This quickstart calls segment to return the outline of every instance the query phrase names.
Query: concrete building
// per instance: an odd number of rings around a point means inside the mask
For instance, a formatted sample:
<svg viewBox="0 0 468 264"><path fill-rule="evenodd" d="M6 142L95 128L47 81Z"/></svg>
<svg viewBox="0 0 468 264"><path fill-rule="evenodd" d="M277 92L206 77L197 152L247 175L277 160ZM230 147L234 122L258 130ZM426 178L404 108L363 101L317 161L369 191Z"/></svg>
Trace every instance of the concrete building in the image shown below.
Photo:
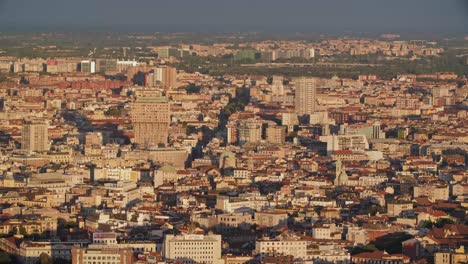
<svg viewBox="0 0 468 264"><path fill-rule="evenodd" d="M163 253L166 261L190 264L201 263L212 264L223 263L223 259L221 257L221 235L180 235L176 236L172 235L166 235L164 240L163 249Z"/></svg>
<svg viewBox="0 0 468 264"><path fill-rule="evenodd" d="M238 130L239 144L242 145L246 143L256 143L262 140L262 123L257 121L248 121L246 122L240 122L238 126Z"/></svg>
<svg viewBox="0 0 468 264"><path fill-rule="evenodd" d="M407 216L411 214L413 214L413 203L408 201L395 201L387 204L387 212L389 216Z"/></svg>
<svg viewBox="0 0 468 264"><path fill-rule="evenodd" d="M251 224L253 224L252 215L248 213L231 213L229 214L221 214L217 215L217 221L216 230L219 232L223 233L234 232L238 230L238 229L242 229L246 230L250 228Z"/></svg>
<svg viewBox="0 0 468 264"><path fill-rule="evenodd" d="M173 89L177 87L177 72L176 68L167 66L161 66L155 68L150 72L145 75L145 82L146 86L161 86L165 89L168 90Z"/></svg>
<svg viewBox="0 0 468 264"><path fill-rule="evenodd" d="M83 60L85 61L81 61L81 72L86 73L95 73L96 71L96 63L93 61L87 60Z"/></svg>
<svg viewBox="0 0 468 264"><path fill-rule="evenodd" d="M170 110L167 98L165 97L139 97L132 105L131 118L134 129L134 143L145 146L158 145L167 145L168 132L170 121Z"/></svg>
<svg viewBox="0 0 468 264"><path fill-rule="evenodd" d="M303 260L307 259L307 241L295 237L287 238L275 239L270 239L266 238L258 240L256 242L255 250L262 258L269 255L285 255L283 256L291 255L295 257Z"/></svg>
<svg viewBox="0 0 468 264"><path fill-rule="evenodd" d="M415 198L420 197L427 197L432 200L448 200L449 196L449 186L447 185L421 185L417 186L414 186L414 193L413 195Z"/></svg>
<svg viewBox="0 0 468 264"><path fill-rule="evenodd" d="M464 246L460 246L460 247L452 251L446 252L438 252L434 254L434 263L437 264L450 264L463 263L467 263L468 261L468 253L465 252L465 248Z"/></svg>
<svg viewBox="0 0 468 264"><path fill-rule="evenodd" d="M44 122L30 122L23 125L22 136L22 149L31 152L40 152L49 150L48 129L48 125Z"/></svg>
<svg viewBox="0 0 468 264"><path fill-rule="evenodd" d="M282 126L270 125L266 128L266 140L271 143L276 143L281 144L285 142L286 134L286 126Z"/></svg>
<svg viewBox="0 0 468 264"><path fill-rule="evenodd" d="M129 264L134 263L133 251L129 248L121 248L113 246L105 245L91 245L87 248L75 247L72 248L72 264L92 264L96 263L107 264Z"/></svg>
<svg viewBox="0 0 468 264"><path fill-rule="evenodd" d="M329 224L328 223L324 223L322 224L316 224L312 229L312 237L315 239L341 239L342 233L342 228L338 227L337 225L333 223Z"/></svg>
<svg viewBox="0 0 468 264"><path fill-rule="evenodd" d="M361 151L369 149L369 144L367 139L365 135L330 135L326 136L320 136L320 141L327 143L327 153L331 154L333 151L342 150L359 150Z"/></svg>
<svg viewBox="0 0 468 264"><path fill-rule="evenodd" d="M358 124L346 124L340 125L340 133L344 135L365 135L368 140L375 139L385 138L385 133L381 131L380 125L379 121L374 123Z"/></svg>
<svg viewBox="0 0 468 264"><path fill-rule="evenodd" d="M271 91L272 89L272 95L275 96L280 96L284 95L283 77L284 76L273 76L272 82L272 86Z"/></svg>
<svg viewBox="0 0 468 264"><path fill-rule="evenodd" d="M303 78L298 78L294 79L294 83L296 88L295 101L295 109L297 114L302 116L303 115L308 115L313 114L316 110L316 80L313 78L307 78L301 77Z"/></svg>
<svg viewBox="0 0 468 264"><path fill-rule="evenodd" d="M278 211L265 211L261 212L256 212L255 215L255 219L258 226L277 227L282 226L286 226L288 221L288 216L286 212Z"/></svg>

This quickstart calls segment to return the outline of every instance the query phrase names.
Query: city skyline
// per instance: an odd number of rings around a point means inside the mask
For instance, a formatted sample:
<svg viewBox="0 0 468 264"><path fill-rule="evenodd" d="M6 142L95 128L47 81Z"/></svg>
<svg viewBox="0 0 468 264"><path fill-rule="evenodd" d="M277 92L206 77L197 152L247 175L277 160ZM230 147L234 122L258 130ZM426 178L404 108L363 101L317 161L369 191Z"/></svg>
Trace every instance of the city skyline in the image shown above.
<svg viewBox="0 0 468 264"><path fill-rule="evenodd" d="M0 264L419 264L468 264L468 0L170 0L0 0Z"/></svg>

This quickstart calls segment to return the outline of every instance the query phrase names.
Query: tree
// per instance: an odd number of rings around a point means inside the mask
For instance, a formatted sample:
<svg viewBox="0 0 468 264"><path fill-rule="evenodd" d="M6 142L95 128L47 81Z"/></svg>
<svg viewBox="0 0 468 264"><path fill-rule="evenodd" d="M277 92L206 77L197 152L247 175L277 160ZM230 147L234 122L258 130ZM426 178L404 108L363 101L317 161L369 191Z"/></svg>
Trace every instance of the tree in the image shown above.
<svg viewBox="0 0 468 264"><path fill-rule="evenodd" d="M374 216L378 213L382 213L386 211L385 210L382 206L378 205L372 205L368 210L368 214L372 215L370 216Z"/></svg>
<svg viewBox="0 0 468 264"><path fill-rule="evenodd" d="M107 116L112 116L116 117L121 116L123 111L122 110L121 108L115 107L111 107L105 111L104 114Z"/></svg>
<svg viewBox="0 0 468 264"><path fill-rule="evenodd" d="M438 219L436 223L433 225L438 228L442 228L444 225L448 224L452 224L456 223L452 220L447 218L442 218Z"/></svg>
<svg viewBox="0 0 468 264"><path fill-rule="evenodd" d="M0 74L0 82L4 82L7 81L7 78L5 74Z"/></svg>
<svg viewBox="0 0 468 264"><path fill-rule="evenodd" d="M380 250L374 246L376 245L370 244L366 244L368 245L354 247L352 248L350 253L353 255L358 254L365 252L372 252Z"/></svg>
<svg viewBox="0 0 468 264"><path fill-rule="evenodd" d="M398 233L394 233L388 234L378 238L377 239L374 243L375 247L379 249L380 250L384 250L391 254L395 254L402 253L402 242L407 240L413 238L413 236L407 233L401 232L396 232Z"/></svg>
<svg viewBox="0 0 468 264"><path fill-rule="evenodd" d="M30 83L29 80L27 80L23 75L20 80L20 84L28 85Z"/></svg>
<svg viewBox="0 0 468 264"><path fill-rule="evenodd" d="M39 257L39 262L37 263L44 264L53 264L53 260L52 259L49 255L45 253L41 253Z"/></svg>
<svg viewBox="0 0 468 264"><path fill-rule="evenodd" d="M67 221L64 226L66 226L64 227L68 229L71 228L76 228L78 226L76 222L72 221Z"/></svg>
<svg viewBox="0 0 468 264"><path fill-rule="evenodd" d="M135 85L144 86L145 84L145 73L144 73L140 71L138 71L134 76L132 79L132 80Z"/></svg>
<svg viewBox="0 0 468 264"><path fill-rule="evenodd" d="M20 226L18 232L19 230L19 234L22 235L27 235L27 232L25 228L26 227Z"/></svg>
<svg viewBox="0 0 468 264"><path fill-rule="evenodd" d="M191 83L184 88L187 92L189 94L193 94L200 93L202 87L198 85Z"/></svg>
<svg viewBox="0 0 468 264"><path fill-rule="evenodd" d="M426 221L422 221L421 226L421 227L431 229L433 227L433 223L429 220L424 220Z"/></svg>
<svg viewBox="0 0 468 264"><path fill-rule="evenodd" d="M0 251L0 264L14 263L13 262L11 258L10 258L9 254L5 253L7 252Z"/></svg>

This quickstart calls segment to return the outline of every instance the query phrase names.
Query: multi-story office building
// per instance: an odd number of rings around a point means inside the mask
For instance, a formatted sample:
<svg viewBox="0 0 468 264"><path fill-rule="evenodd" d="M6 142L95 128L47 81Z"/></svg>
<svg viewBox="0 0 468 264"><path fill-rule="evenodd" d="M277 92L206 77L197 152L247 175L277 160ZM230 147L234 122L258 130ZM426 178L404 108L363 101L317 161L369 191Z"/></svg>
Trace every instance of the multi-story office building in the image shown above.
<svg viewBox="0 0 468 264"><path fill-rule="evenodd" d="M145 75L145 82L146 86L161 86L165 89L173 89L177 87L177 72L176 68L167 66L163 66L155 68L150 72Z"/></svg>
<svg viewBox="0 0 468 264"><path fill-rule="evenodd" d="M268 142L281 144L285 142L286 134L286 126L282 126L270 125L266 128L266 138Z"/></svg>
<svg viewBox="0 0 468 264"><path fill-rule="evenodd" d="M283 80L283 76L273 76L272 83L272 95L276 96L280 96L284 95L284 89Z"/></svg>
<svg viewBox="0 0 468 264"><path fill-rule="evenodd" d="M166 59L172 57L180 57L180 53L179 49L171 47L161 47L157 49L158 57L159 58Z"/></svg>
<svg viewBox="0 0 468 264"><path fill-rule="evenodd" d="M131 118L134 130L134 143L145 146L156 145L166 145L168 136L168 132L170 120L170 110L168 101L166 97L139 97L132 105Z"/></svg>
<svg viewBox="0 0 468 264"><path fill-rule="evenodd" d="M88 60L84 60L82 61L81 62L81 72L86 73L95 73L96 71L96 63L93 61Z"/></svg>
<svg viewBox="0 0 468 264"><path fill-rule="evenodd" d="M363 123L355 124L346 124L340 125L340 130L341 134L348 135L356 135L361 134L365 135L368 140L372 139L376 139L385 138L385 134L381 130L381 126L379 122L374 122L376 123L369 123L361 124Z"/></svg>
<svg viewBox="0 0 468 264"><path fill-rule="evenodd" d="M303 115L310 115L316 111L316 80L313 78L308 78L302 77L294 79L294 83L296 88L295 99L295 109L297 114L302 116Z"/></svg>
<svg viewBox="0 0 468 264"><path fill-rule="evenodd" d="M177 236L171 235L166 235L163 246L163 251L166 261L189 264L200 263L212 264L223 263L221 256L221 235L181 235Z"/></svg>
<svg viewBox="0 0 468 264"><path fill-rule="evenodd" d="M341 150L359 150L361 151L369 149L369 144L367 139L365 135L359 134L357 135L336 135L320 136L320 141L327 143L327 153L331 154L330 153L334 151Z"/></svg>
<svg viewBox="0 0 468 264"><path fill-rule="evenodd" d="M117 71L117 60L115 59L97 59L96 62L96 71L99 72L110 72Z"/></svg>
<svg viewBox="0 0 468 264"><path fill-rule="evenodd" d="M47 151L49 150L48 129L48 125L44 122L29 122L24 124L22 132L22 149L31 152L36 152Z"/></svg>
<svg viewBox="0 0 468 264"><path fill-rule="evenodd" d="M245 122L240 122L238 126L239 144L251 143L255 143L261 141L262 139L262 122L252 121L249 121Z"/></svg>
<svg viewBox="0 0 468 264"><path fill-rule="evenodd" d="M227 131L227 143L230 144L237 144L238 140L238 127L237 122L232 121L228 121L230 122L226 125Z"/></svg>
<svg viewBox="0 0 468 264"><path fill-rule="evenodd" d="M72 264L92 264L96 263L107 264L130 264L134 262L133 252L131 248L123 248L112 246L91 245L87 248L75 247L72 248Z"/></svg>
<svg viewBox="0 0 468 264"><path fill-rule="evenodd" d="M308 244L306 240L299 239L295 237L291 238L287 237L288 238L276 239L270 239L264 238L256 241L256 245L255 249L258 254L262 257L269 255L291 255L296 258L304 260L307 259L307 244Z"/></svg>

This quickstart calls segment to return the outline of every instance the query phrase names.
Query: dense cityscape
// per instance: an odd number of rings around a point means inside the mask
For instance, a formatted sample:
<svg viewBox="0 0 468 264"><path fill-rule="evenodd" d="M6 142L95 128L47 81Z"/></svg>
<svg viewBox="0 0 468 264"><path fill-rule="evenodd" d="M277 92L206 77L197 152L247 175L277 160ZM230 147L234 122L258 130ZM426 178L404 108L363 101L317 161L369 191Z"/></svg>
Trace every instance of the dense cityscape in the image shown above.
<svg viewBox="0 0 468 264"><path fill-rule="evenodd" d="M217 264L267 263L272 264L459 264L468 263L468 35L449 37L424 37L393 33L332 35L299 33L269 34L260 32L240 33L208 33L34 32L6 33L0 33L0 263L49 264L142 264L146 263Z"/></svg>

